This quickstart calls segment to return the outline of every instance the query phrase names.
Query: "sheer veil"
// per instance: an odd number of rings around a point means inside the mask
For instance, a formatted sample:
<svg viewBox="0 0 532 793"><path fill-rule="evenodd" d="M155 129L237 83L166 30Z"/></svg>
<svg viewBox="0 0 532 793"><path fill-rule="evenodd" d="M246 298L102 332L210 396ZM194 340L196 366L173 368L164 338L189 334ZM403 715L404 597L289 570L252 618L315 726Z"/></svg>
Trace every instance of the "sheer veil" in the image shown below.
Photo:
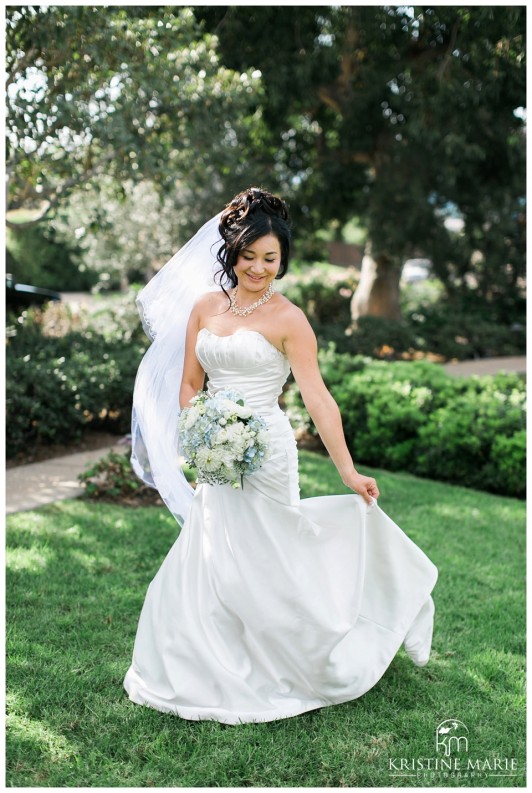
<svg viewBox="0 0 532 793"><path fill-rule="evenodd" d="M144 329L152 343L141 361L136 377L133 398L131 463L137 476L150 486L156 488L167 506L181 526L186 519L194 491L183 474L179 459L178 417L180 413L179 394L183 370L186 328L193 305L200 294L221 289L214 279L214 274L221 268L215 255L223 241L218 229L221 212L201 227L197 233L173 256L138 294L136 301Z"/></svg>

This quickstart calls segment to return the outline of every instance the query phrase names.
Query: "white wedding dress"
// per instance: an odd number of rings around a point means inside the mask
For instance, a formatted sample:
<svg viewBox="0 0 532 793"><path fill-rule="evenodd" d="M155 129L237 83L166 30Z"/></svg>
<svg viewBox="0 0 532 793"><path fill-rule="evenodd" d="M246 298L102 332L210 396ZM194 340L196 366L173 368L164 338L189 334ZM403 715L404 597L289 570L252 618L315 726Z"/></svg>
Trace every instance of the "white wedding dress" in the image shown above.
<svg viewBox="0 0 532 793"><path fill-rule="evenodd" d="M249 404L268 421L271 438L271 454L261 470L244 479L243 489L205 484L197 486L187 520L149 587L139 619L132 661L123 683L131 701L193 720L211 719L228 724L272 721L361 697L381 678L402 644L417 666L428 662L432 638L434 606L431 594L438 574L436 566L375 503L369 507L357 493L299 499L297 447L289 421L277 403L290 369L286 356L258 332L244 329L223 338L203 328L197 338L196 354L209 378L208 391L229 388L241 390Z"/></svg>

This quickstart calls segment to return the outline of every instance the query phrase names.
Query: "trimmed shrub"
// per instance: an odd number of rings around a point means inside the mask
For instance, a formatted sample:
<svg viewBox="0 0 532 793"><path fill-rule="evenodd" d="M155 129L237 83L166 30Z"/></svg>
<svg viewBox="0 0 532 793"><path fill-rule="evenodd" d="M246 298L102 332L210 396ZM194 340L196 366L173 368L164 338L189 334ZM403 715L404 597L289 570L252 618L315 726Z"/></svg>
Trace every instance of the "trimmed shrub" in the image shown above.
<svg viewBox="0 0 532 793"><path fill-rule="evenodd" d="M526 349L525 314L524 305L517 306L513 323L504 322L489 305L475 301L471 298L458 299L443 299L431 304L419 306L405 314L405 321L417 340L416 348L426 352L437 353L447 359L455 358L462 360L473 358L524 354Z"/></svg>
<svg viewBox="0 0 532 793"><path fill-rule="evenodd" d="M130 461L131 450L129 448L121 453L110 451L96 462L86 466L85 470L78 475L78 481L85 486L85 495L90 498L97 499L111 499L126 498L134 496L143 488L147 488L133 472Z"/></svg>
<svg viewBox="0 0 532 793"><path fill-rule="evenodd" d="M45 337L38 321L29 320L11 332L8 338L6 361L6 449L8 457L41 444L73 441L80 438L85 428L103 429L122 434L130 429L131 403L136 372L147 343L120 333L112 339L88 329L69 332L59 337Z"/></svg>
<svg viewBox="0 0 532 793"><path fill-rule="evenodd" d="M331 347L320 355L320 367L325 381L341 411L347 442L355 461L393 470L405 470L418 475L522 498L525 491L525 462L524 443L525 415L525 383L516 375L499 375L492 377L453 378L438 365L427 362L384 362L358 356L336 355ZM315 434L316 430L303 404L295 383L285 392L285 404L293 424Z"/></svg>
<svg viewBox="0 0 532 793"><path fill-rule="evenodd" d="M388 359L399 359L419 353L428 356L436 356L446 360L454 359L463 360L482 357L525 354L526 338L524 321L511 326L502 324L480 312L470 311L443 300L437 303L419 307L405 314L402 320L391 320L370 316L360 317L357 328L348 336L336 327L327 340L334 341L339 351Z"/></svg>
<svg viewBox="0 0 532 793"><path fill-rule="evenodd" d="M491 476L494 482L499 482L503 479L507 484L507 489L512 493L519 496L525 497L526 493L525 482L526 454L526 431L522 429L509 436L498 436L494 439L491 451L491 461L486 467L486 476Z"/></svg>
<svg viewBox="0 0 532 793"><path fill-rule="evenodd" d="M39 224L33 227L16 229L10 228L7 232L7 261L8 269L19 282L60 291L84 291L92 288L98 280L97 274L78 266L73 259L80 254L77 246L70 246L58 240L54 228L49 225Z"/></svg>

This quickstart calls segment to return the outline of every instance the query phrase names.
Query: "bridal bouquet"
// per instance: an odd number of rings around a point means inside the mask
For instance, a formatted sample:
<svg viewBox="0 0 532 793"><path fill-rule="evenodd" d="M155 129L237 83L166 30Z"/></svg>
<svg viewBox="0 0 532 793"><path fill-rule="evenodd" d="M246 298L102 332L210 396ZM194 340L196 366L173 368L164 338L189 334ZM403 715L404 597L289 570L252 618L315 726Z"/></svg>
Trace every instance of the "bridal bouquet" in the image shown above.
<svg viewBox="0 0 532 793"><path fill-rule="evenodd" d="M235 488L243 487L243 477L259 469L265 461L268 445L268 432L266 422L246 406L243 397L238 391L228 390L221 390L211 397L206 391L201 391L191 399L191 406L182 409L179 419L180 444L187 462L198 470L198 483L221 484L229 483Z"/></svg>

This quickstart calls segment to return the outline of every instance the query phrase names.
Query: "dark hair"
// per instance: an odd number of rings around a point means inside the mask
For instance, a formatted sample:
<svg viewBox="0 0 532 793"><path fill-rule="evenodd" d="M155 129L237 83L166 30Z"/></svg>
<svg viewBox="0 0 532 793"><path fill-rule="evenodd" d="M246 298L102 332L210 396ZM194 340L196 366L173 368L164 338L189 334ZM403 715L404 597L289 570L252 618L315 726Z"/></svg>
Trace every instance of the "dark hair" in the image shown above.
<svg viewBox="0 0 532 793"><path fill-rule="evenodd" d="M291 247L291 234L288 207L284 200L261 188L252 187L235 196L222 212L218 230L224 242L217 252L217 259L222 268L216 274L220 279L220 285L225 293L222 281L229 281L232 286L236 286L238 280L234 271L240 251L249 246L259 238L269 234L275 235L280 243L281 255L281 264L275 279L281 279L287 271Z"/></svg>

